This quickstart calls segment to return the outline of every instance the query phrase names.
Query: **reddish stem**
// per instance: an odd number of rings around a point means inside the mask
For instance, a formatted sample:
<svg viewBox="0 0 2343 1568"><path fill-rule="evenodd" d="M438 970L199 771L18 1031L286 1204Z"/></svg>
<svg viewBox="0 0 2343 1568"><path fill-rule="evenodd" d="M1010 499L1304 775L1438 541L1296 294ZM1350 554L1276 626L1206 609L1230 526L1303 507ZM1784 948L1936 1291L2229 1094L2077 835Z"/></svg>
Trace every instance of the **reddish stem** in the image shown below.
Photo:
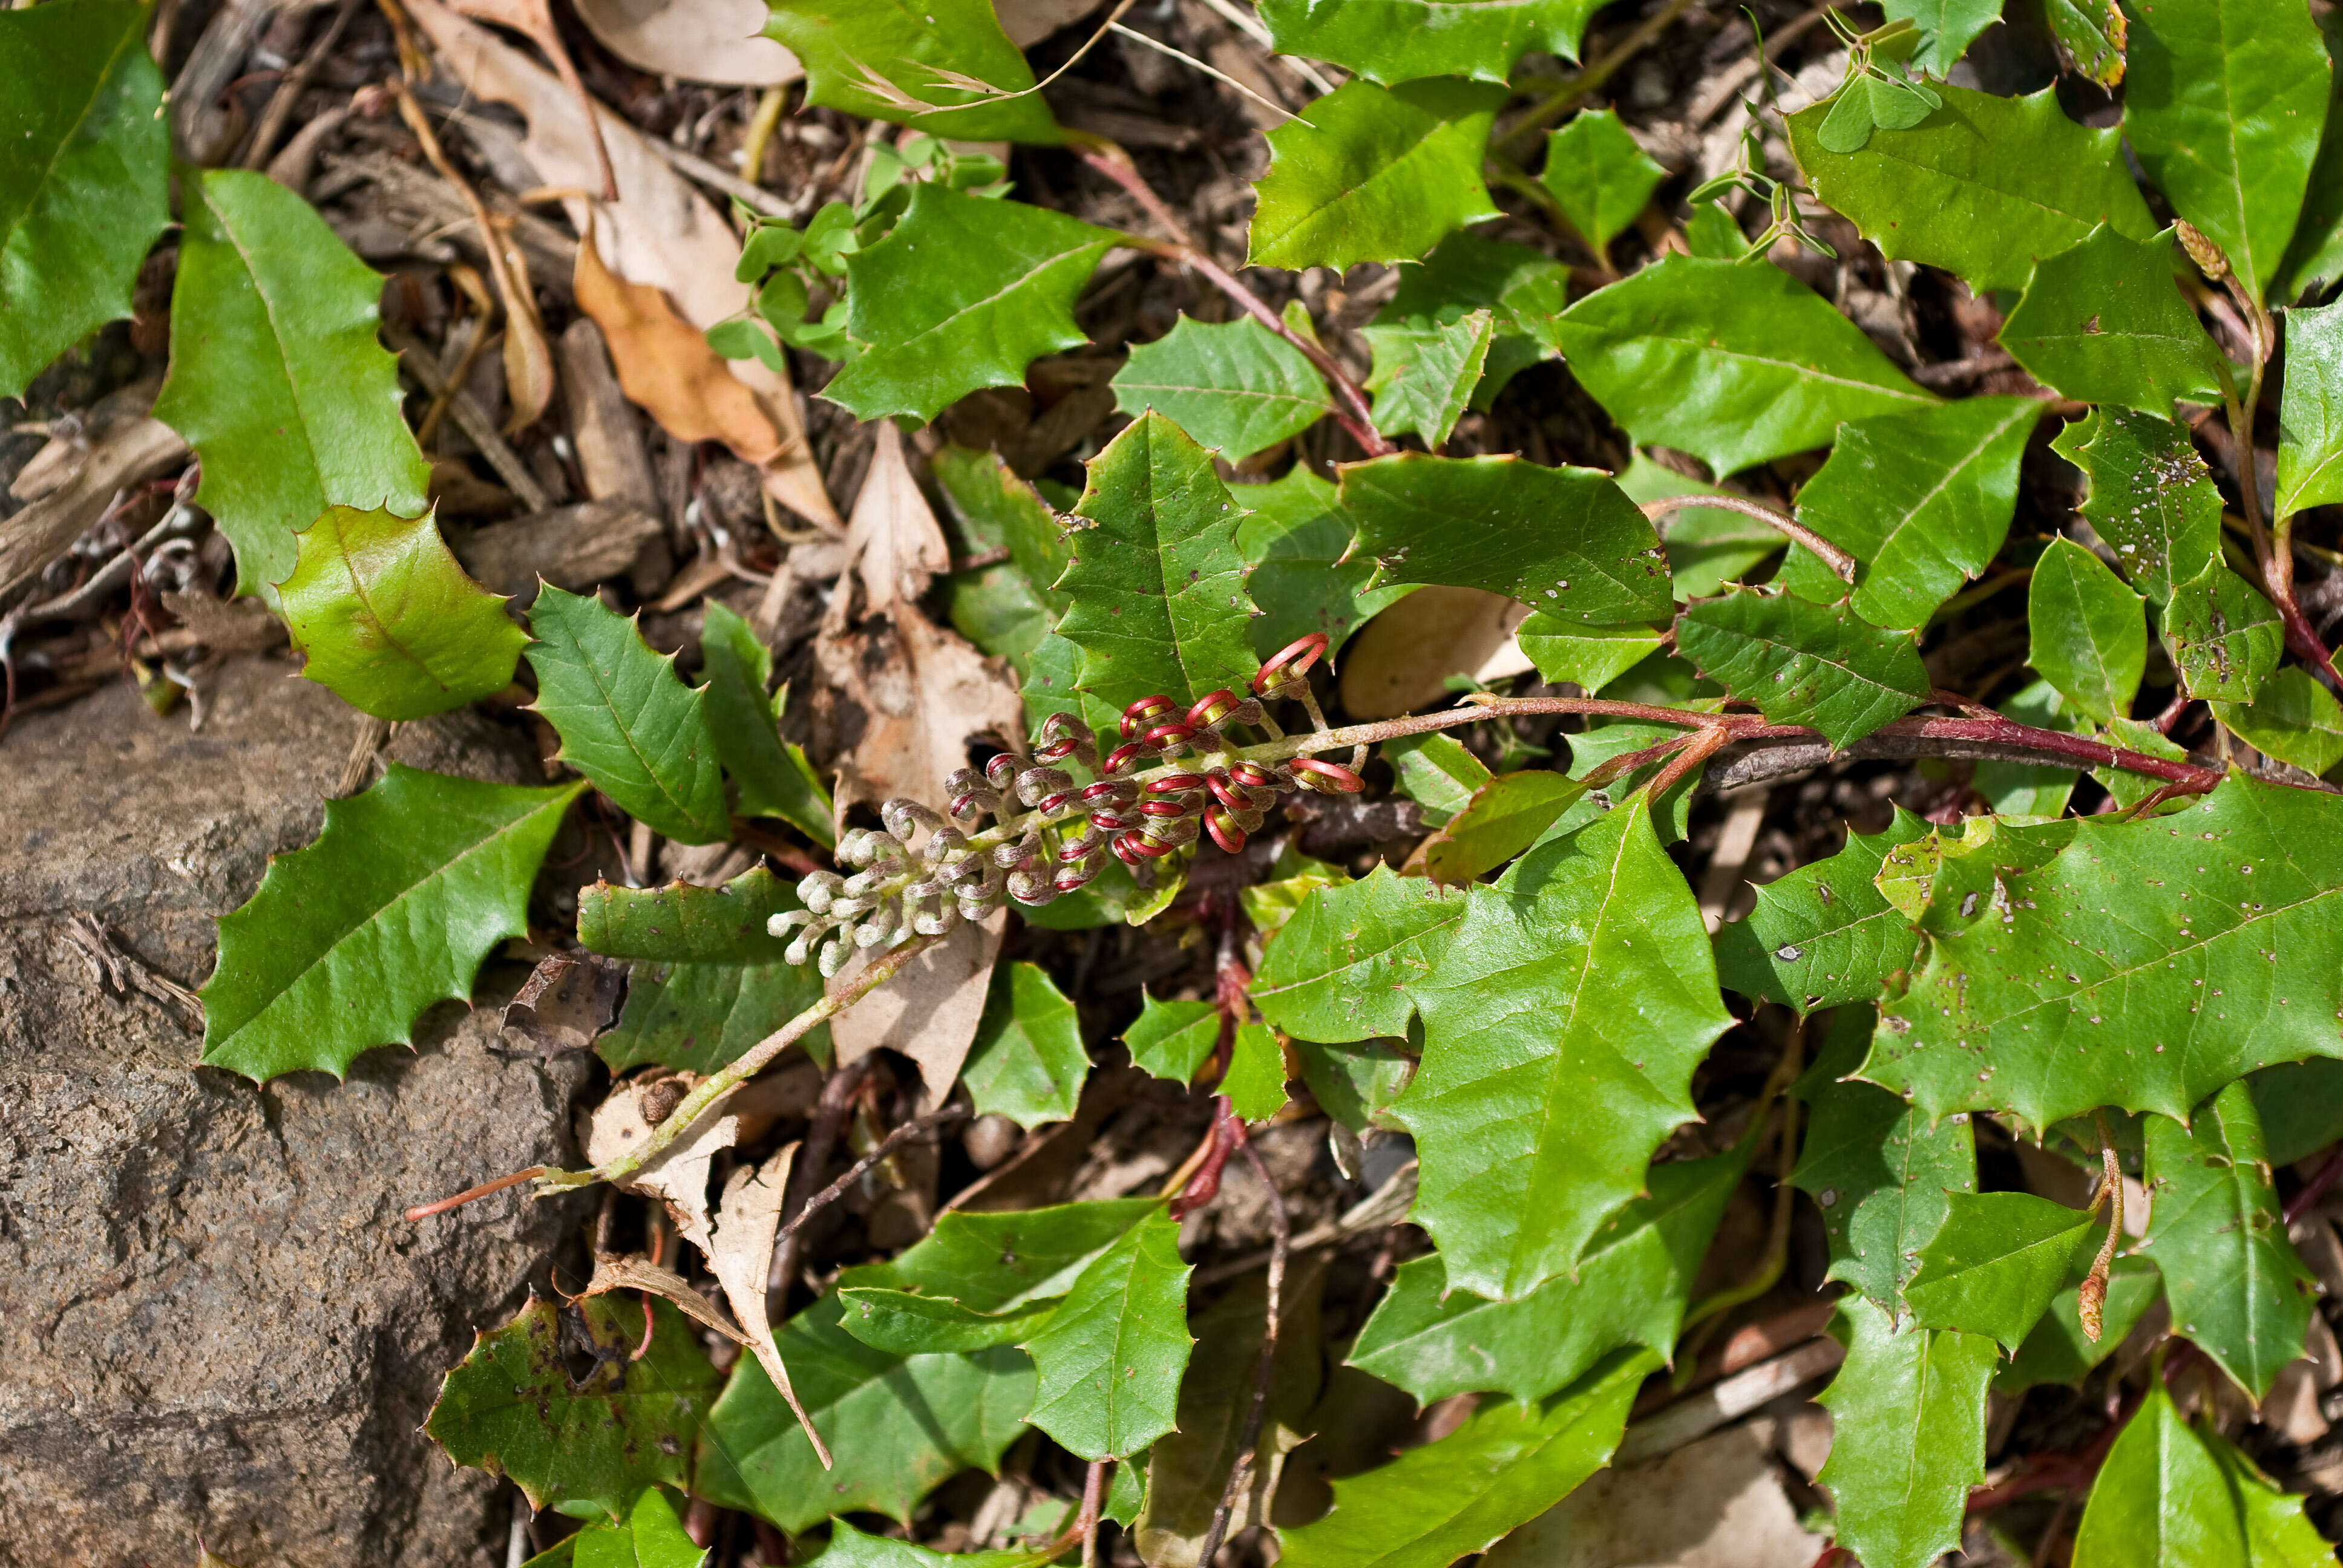
<svg viewBox="0 0 2343 1568"><path fill-rule="evenodd" d="M537 1166L490 1181L435 1202L410 1208L404 1211L403 1218L409 1222L415 1222L455 1209L476 1200L533 1179L544 1173L546 1167Z"/></svg>
<svg viewBox="0 0 2343 1568"><path fill-rule="evenodd" d="M2283 1208L2283 1223L2289 1227L2299 1221L2323 1199L2343 1174L2343 1144L2338 1144L2314 1174Z"/></svg>
<svg viewBox="0 0 2343 1568"><path fill-rule="evenodd" d="M1224 1166L1243 1137L1242 1122L1235 1116L1226 1096L1215 1096L1216 1116L1209 1152L1181 1191L1171 1202L1168 1211L1175 1221L1214 1201Z"/></svg>

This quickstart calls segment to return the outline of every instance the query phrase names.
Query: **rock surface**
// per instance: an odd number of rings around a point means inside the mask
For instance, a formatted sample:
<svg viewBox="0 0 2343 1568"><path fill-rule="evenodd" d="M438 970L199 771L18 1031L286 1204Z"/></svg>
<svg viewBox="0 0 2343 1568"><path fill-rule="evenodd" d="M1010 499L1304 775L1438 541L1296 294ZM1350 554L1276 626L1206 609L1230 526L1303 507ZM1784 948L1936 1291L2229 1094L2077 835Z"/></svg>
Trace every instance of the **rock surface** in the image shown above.
<svg viewBox="0 0 2343 1568"><path fill-rule="evenodd" d="M313 1072L259 1085L199 1066L200 1020L152 975L193 990L212 968L212 920L249 896L269 855L307 843L360 724L355 712L277 663L249 661L225 671L199 734L179 715L157 720L126 685L59 709L26 716L0 742L0 1565L168 1563L193 1558L198 1534L228 1561L287 1568L501 1563L510 1492L447 1462L417 1432L444 1372L468 1349L474 1328L503 1322L578 1227L577 1209L497 1195L452 1218L409 1226L401 1209L527 1164L568 1158L570 1109L585 1069L500 1055L495 1009L438 1008L418 1031L418 1050L367 1052L344 1084ZM403 729L391 751L403 761L510 781L538 781L526 746L477 717Z"/></svg>

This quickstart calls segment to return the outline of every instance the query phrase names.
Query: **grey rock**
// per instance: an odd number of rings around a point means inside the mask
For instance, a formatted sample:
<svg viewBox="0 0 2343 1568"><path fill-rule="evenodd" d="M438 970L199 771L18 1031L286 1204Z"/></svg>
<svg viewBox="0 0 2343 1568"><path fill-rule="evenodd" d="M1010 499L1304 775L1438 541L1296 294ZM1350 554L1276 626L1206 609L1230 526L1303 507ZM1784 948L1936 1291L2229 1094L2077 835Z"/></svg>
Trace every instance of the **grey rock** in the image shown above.
<svg viewBox="0 0 2343 1568"><path fill-rule="evenodd" d="M585 1067L505 1054L496 1020L511 988L484 985L479 1011L447 1005L427 1018L416 1049L369 1051L344 1083L310 1072L260 1085L199 1065L200 1023L166 982L193 990L212 967L212 920L249 896L269 856L309 842L358 728L358 716L280 664L249 660L224 671L201 733L149 714L126 686L21 720L0 743L0 1563L9 1568L186 1562L199 1535L229 1561L280 1568L500 1563L511 1492L449 1464L417 1431L444 1374L468 1349L474 1329L502 1322L578 1230L580 1210L499 1193L455 1215L410 1226L402 1209L534 1162L574 1160L568 1130ZM392 753L492 778L541 778L524 741L474 718L403 729Z"/></svg>

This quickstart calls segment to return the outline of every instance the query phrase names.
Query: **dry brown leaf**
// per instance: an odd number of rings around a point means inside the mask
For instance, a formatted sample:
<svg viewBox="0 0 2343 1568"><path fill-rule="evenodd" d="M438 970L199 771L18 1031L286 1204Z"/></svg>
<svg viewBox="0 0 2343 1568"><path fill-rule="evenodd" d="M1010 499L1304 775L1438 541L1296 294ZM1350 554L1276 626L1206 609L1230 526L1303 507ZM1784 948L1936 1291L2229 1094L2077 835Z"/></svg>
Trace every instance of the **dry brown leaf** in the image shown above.
<svg viewBox="0 0 2343 1568"><path fill-rule="evenodd" d="M924 594L932 578L950 569L950 548L905 459L900 431L891 420L882 420L875 427L875 450L848 524L847 557L861 585L865 613L887 613L898 603L913 603ZM833 602L842 607L850 596L840 593Z"/></svg>
<svg viewBox="0 0 2343 1568"><path fill-rule="evenodd" d="M0 521L0 600L36 576L96 523L122 489L155 477L186 457L188 448L177 433L160 421L144 416L121 424L96 441L70 477L51 492Z"/></svg>
<svg viewBox="0 0 2343 1568"><path fill-rule="evenodd" d="M598 106L595 121L609 157L620 199L600 212L602 257L616 276L662 289L685 321L702 330L740 312L749 304L749 288L734 276L740 245L722 216L618 117ZM556 78L478 25L467 22L437 0L407 0L407 12L432 40L448 68L476 95L514 106L528 122L522 150L546 186L576 186L595 180L596 167L586 113ZM762 471L767 493L796 513L829 529L843 527L808 447L789 381L754 360L732 362L729 372L755 393L782 440L781 451ZM564 198L574 226L584 234L590 203L574 193Z"/></svg>
<svg viewBox="0 0 2343 1568"><path fill-rule="evenodd" d="M563 1050L585 1050L609 1027L615 1016L626 977L626 967L587 952L554 952L539 961L505 1011L502 1020L507 1038L548 1057Z"/></svg>
<svg viewBox="0 0 2343 1568"><path fill-rule="evenodd" d="M760 467L779 454L783 441L756 397L708 344L701 333L682 319L659 287L627 282L613 276L601 259L590 215L585 237L578 248L574 285L578 306L601 329L624 393L679 442L719 440L745 461Z"/></svg>
<svg viewBox="0 0 2343 1568"><path fill-rule="evenodd" d="M638 1254L598 1256L591 1279L575 1300L619 1290L645 1291L669 1301L689 1317L738 1343L749 1344L749 1337L721 1316L715 1307L682 1277Z"/></svg>
<svg viewBox="0 0 2343 1568"><path fill-rule="evenodd" d="M1489 682L1533 668L1513 635L1530 608L1504 596L1467 588L1423 587L1382 611L1354 636L1344 650L1340 686L1342 706L1353 718L1366 721L1413 711L1442 698L1453 675Z"/></svg>
<svg viewBox="0 0 2343 1568"><path fill-rule="evenodd" d="M595 114L596 106L562 41L548 0L452 0L456 9L473 19L508 27L530 39L554 64L562 81L578 100L581 117L589 128L598 176L595 185L604 200L617 200L619 195Z"/></svg>
<svg viewBox="0 0 2343 1568"><path fill-rule="evenodd" d="M576 0L575 10L598 41L621 59L641 70L690 81L737 86L772 86L794 82L804 75L799 61L777 42L759 35L769 12L762 0ZM1054 0L1060 5L1076 0Z"/></svg>
<svg viewBox="0 0 2343 1568"><path fill-rule="evenodd" d="M837 808L841 814L853 803L905 797L940 807L939 790L949 773L968 765L967 740L975 734L1018 737L1024 729L1023 706L1006 664L985 658L955 633L934 626L910 604L899 604L888 617L874 618L855 629L818 638L813 650L820 684L811 695L818 753L838 757Z"/></svg>
<svg viewBox="0 0 2343 1568"><path fill-rule="evenodd" d="M957 1081L981 1017L991 972L1005 932L1007 918L1003 910L980 924L962 922L945 940L919 958L889 984L875 990L831 1021L836 1060L847 1064L882 1046L910 1057L920 1066L923 1088L920 1109L922 1115L940 1106ZM832 991L850 981L867 961L867 953L859 953L831 983Z"/></svg>
<svg viewBox="0 0 2343 1568"><path fill-rule="evenodd" d="M707 1252L712 1252L711 1221L707 1193L715 1155L738 1142L740 1123L719 1101L673 1143L618 1183L622 1190L663 1200L680 1234ZM621 1086L591 1113L586 1151L590 1165L599 1168L639 1147L653 1131L641 1104L642 1083L628 1083Z"/></svg>
<svg viewBox="0 0 2343 1568"><path fill-rule="evenodd" d="M709 1263L746 1333L745 1341L800 1422L825 1469L832 1467L831 1454L796 1394L772 1332L767 1303L767 1282L797 1144L791 1142L769 1158L761 1167L740 1166L727 1179Z"/></svg>

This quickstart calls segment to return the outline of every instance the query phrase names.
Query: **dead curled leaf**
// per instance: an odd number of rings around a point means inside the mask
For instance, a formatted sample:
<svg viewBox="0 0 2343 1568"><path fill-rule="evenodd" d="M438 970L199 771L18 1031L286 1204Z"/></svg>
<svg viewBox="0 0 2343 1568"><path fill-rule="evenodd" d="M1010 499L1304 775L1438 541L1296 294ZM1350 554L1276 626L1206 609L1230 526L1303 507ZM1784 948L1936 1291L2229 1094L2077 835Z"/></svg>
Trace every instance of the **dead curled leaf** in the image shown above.
<svg viewBox="0 0 2343 1568"><path fill-rule="evenodd" d="M833 1020L830 1029L839 1063L850 1063L883 1045L911 1058L920 1066L923 1091L919 1110L923 1114L940 1107L957 1081L980 1020L991 973L1006 931L1007 915L1000 910L981 924L961 923L939 946L923 954L894 980ZM864 965L865 954L858 954L831 983L833 990L849 982Z"/></svg>
<svg viewBox="0 0 2343 1568"><path fill-rule="evenodd" d="M716 1154L739 1141L740 1121L720 1101L673 1143L618 1183L622 1190L663 1200L679 1234L707 1252L713 1252L712 1223L707 1193ZM654 1124L646 1115L642 1094L653 1085L636 1082L622 1085L591 1113L586 1141L587 1158L597 1169L628 1154L649 1138Z"/></svg>
<svg viewBox="0 0 2343 1568"><path fill-rule="evenodd" d="M585 1288L573 1299L581 1299L618 1290L645 1291L664 1298L696 1321L737 1343L748 1344L748 1337L726 1320L710 1302L680 1276L638 1254L606 1254L597 1258L595 1271Z"/></svg>
<svg viewBox="0 0 2343 1568"><path fill-rule="evenodd" d="M768 1312L767 1283L797 1145L791 1142L769 1158L761 1167L739 1166L727 1180L709 1261L735 1314L747 1332L745 1342L799 1419L825 1470L832 1466L830 1452L799 1399L779 1350Z"/></svg>
<svg viewBox="0 0 2343 1568"><path fill-rule="evenodd" d="M703 335L680 317L659 287L621 280L610 272L599 254L592 216L578 250L574 286L578 306L602 329L622 390L678 441L719 440L745 461L760 467L779 456L784 443L755 396L709 346Z"/></svg>

